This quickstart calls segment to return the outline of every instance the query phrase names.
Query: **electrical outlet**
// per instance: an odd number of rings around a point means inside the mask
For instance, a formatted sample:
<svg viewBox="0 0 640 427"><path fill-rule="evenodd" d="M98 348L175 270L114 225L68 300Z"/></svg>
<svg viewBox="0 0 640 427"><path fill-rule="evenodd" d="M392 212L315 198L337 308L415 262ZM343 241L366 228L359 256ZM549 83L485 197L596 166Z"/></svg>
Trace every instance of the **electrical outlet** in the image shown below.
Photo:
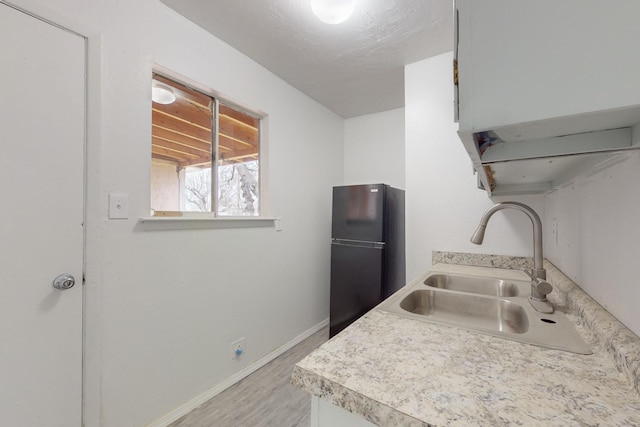
<svg viewBox="0 0 640 427"><path fill-rule="evenodd" d="M243 337L236 340L231 343L231 347L233 359L236 359L242 356L245 352L245 338Z"/></svg>

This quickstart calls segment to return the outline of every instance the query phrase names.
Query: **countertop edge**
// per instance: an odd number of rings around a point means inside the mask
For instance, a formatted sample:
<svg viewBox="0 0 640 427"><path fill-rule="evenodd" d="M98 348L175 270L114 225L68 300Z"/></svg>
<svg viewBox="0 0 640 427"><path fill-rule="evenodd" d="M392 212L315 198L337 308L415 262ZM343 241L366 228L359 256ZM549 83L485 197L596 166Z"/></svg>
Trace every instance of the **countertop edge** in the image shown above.
<svg viewBox="0 0 640 427"><path fill-rule="evenodd" d="M354 391L336 382L320 376L296 365L291 375L291 384L296 386L317 397L322 398L337 406L360 416L377 425L401 426L406 427L434 427L433 425L419 420L396 409L382 403L359 392Z"/></svg>

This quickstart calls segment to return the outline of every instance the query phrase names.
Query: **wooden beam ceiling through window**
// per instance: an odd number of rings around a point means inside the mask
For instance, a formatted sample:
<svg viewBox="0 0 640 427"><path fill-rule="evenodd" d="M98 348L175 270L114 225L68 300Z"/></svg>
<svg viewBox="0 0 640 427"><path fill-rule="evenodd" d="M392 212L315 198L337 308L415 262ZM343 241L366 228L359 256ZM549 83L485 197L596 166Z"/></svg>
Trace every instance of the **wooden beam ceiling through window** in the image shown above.
<svg viewBox="0 0 640 427"><path fill-rule="evenodd" d="M213 102L212 98L199 92L154 73L154 80L171 87L177 99L171 104L152 103L152 158L172 162L180 167L195 166L210 167L212 142ZM242 162L257 159L259 151L259 120L225 105L219 104L219 154L221 163Z"/></svg>

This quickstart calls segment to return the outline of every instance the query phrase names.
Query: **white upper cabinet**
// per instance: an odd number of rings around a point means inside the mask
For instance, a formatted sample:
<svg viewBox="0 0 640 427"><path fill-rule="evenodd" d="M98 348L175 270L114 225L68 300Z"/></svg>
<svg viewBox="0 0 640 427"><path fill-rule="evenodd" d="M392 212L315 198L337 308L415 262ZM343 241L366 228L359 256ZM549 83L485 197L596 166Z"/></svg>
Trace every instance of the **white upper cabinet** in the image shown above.
<svg viewBox="0 0 640 427"><path fill-rule="evenodd" d="M521 194L547 191L570 177L575 172L601 163L614 153L638 148L640 113L640 0L456 0L456 57L458 66L457 109L460 136L472 160L482 186L491 194Z"/></svg>

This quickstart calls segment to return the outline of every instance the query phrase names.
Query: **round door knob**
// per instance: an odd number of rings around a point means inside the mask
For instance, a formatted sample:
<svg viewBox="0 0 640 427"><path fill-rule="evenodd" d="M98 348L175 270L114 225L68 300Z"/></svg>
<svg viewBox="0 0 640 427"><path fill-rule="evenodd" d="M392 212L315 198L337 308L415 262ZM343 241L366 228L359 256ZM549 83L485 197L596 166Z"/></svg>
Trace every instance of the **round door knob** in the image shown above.
<svg viewBox="0 0 640 427"><path fill-rule="evenodd" d="M69 274L62 274L58 276L53 280L53 287L60 290L65 290L70 288L74 286L75 282L75 279L73 275Z"/></svg>

